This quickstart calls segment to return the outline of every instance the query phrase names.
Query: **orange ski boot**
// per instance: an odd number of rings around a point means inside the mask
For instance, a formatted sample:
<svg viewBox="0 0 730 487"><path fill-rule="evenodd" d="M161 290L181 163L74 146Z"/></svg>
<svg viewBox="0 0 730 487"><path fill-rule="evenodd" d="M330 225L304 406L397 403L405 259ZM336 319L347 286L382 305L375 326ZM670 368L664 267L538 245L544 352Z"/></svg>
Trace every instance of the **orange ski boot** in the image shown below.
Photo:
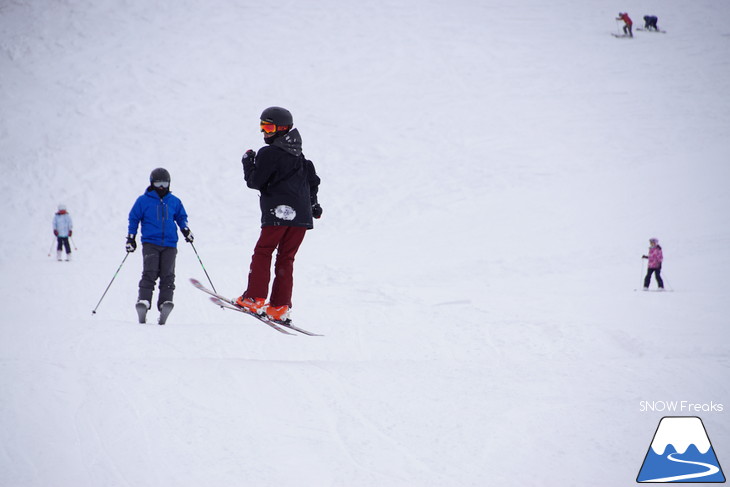
<svg viewBox="0 0 730 487"><path fill-rule="evenodd" d="M266 306L264 298L245 298L241 296L236 300L236 304L240 307L254 314L261 315L266 311Z"/></svg>

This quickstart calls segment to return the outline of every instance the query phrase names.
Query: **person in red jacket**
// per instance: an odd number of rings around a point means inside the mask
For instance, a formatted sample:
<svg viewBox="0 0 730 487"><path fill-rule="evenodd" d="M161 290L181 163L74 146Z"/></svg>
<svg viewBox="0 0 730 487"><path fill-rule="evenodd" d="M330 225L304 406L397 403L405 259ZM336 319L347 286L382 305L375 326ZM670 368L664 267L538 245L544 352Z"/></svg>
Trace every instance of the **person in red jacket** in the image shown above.
<svg viewBox="0 0 730 487"><path fill-rule="evenodd" d="M621 11L618 15L620 16L615 19L618 20L623 20L624 22L624 26L623 28L624 34L633 37L632 28L633 23L628 14L629 13L621 13Z"/></svg>

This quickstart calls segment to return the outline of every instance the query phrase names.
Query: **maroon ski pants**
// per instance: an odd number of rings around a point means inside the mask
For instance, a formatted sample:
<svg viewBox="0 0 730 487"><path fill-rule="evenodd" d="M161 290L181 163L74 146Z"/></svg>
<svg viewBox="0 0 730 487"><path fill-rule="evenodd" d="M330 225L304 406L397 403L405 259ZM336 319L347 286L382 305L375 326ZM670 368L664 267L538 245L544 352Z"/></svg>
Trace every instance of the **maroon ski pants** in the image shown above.
<svg viewBox="0 0 730 487"><path fill-rule="evenodd" d="M293 285L293 267L296 254L305 236L306 228L302 227L276 226L266 226L261 229L261 234L255 247L251 262L248 280L248 287L243 297L256 298L267 298L271 271L271 264L273 252L277 248L277 253L274 267L275 273L270 300L272 306L292 305L291 300Z"/></svg>

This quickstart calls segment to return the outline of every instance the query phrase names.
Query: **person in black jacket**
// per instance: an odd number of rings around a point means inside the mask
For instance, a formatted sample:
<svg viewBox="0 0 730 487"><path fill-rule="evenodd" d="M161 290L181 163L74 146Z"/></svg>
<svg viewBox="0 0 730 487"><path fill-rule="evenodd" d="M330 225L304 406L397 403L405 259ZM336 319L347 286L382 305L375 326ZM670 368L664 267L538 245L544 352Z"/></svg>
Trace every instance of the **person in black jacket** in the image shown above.
<svg viewBox="0 0 730 487"><path fill-rule="evenodd" d="M293 128L293 117L289 111L280 107L269 107L262 112L260 126L266 145L257 152L249 149L242 157L244 177L248 187L260 191L260 201L262 230L254 250L251 262L247 289L236 301L238 305L254 313L265 314L272 320L284 322L290 320L291 300L293 285L293 265L295 257L307 230L313 228L313 218L319 219L323 213L317 197L320 180L312 162L303 156L301 137L298 130ZM271 290L270 301L266 303L269 287L272 255L275 248L277 252L275 263L275 275Z"/></svg>
<svg viewBox="0 0 730 487"><path fill-rule="evenodd" d="M658 20L658 16L650 16L648 15L643 17L645 22L644 29L648 31L650 30L657 31L659 30L657 24Z"/></svg>

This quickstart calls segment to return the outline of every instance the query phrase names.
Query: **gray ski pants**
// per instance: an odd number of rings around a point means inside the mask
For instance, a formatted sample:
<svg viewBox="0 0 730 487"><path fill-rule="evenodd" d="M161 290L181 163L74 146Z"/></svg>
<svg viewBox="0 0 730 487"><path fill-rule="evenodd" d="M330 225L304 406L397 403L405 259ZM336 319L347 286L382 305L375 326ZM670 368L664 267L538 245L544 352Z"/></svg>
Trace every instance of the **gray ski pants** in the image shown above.
<svg viewBox="0 0 730 487"><path fill-rule="evenodd" d="M173 247L164 247L149 243L143 243L142 251L143 255L143 268L141 280L139 282L139 289L138 300L146 300L151 303L156 282L159 277L159 294L157 304L158 310L164 301L173 301L173 297L175 286L175 265L177 249Z"/></svg>

